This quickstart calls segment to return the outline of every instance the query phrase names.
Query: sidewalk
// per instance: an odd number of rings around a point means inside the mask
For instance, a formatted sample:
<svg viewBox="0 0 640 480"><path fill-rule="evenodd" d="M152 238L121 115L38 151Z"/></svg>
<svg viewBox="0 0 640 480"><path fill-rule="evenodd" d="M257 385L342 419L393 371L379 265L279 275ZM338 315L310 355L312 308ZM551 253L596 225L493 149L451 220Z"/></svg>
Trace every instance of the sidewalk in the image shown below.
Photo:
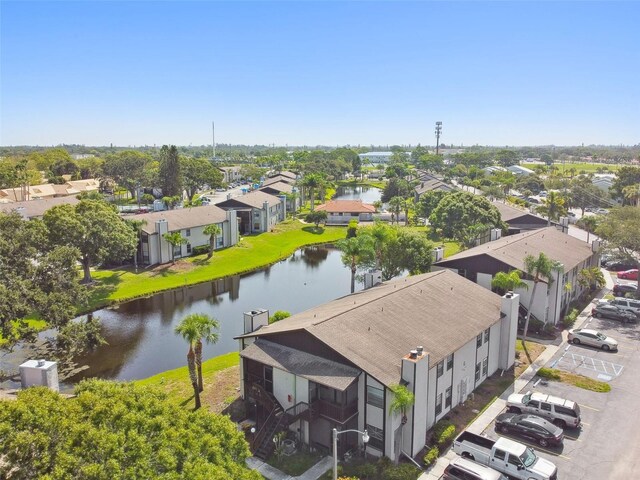
<svg viewBox="0 0 640 480"><path fill-rule="evenodd" d="M328 470L332 468L333 462L332 457L328 456L323 458L311 468L299 476L293 477L275 468L263 461L255 457L251 457L247 459L246 463L249 468L256 470L265 477L270 480L316 480Z"/></svg>
<svg viewBox="0 0 640 480"><path fill-rule="evenodd" d="M513 385L509 386L482 414L477 417L473 423L468 426L466 430L481 436L484 431L501 412L505 409L508 396L514 393L520 393L535 376L539 368L545 365L556 353L567 340L567 331L562 331L562 341L560 345L549 344L536 360L515 380ZM420 476L417 480L434 480L439 479L442 475L449 462L457 456L450 447L445 454L439 458L435 465L431 469ZM606 286L594 297L594 300L601 298L613 288L613 281L609 273L605 271ZM591 302L580 314L573 328L579 328L587 319L592 309Z"/></svg>

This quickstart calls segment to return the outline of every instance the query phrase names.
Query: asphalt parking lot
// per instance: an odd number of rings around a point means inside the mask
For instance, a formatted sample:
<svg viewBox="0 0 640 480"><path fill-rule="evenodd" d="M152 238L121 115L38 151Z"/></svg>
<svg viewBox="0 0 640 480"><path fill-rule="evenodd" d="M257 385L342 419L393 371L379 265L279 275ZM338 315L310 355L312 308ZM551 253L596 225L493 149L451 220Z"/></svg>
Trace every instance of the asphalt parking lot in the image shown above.
<svg viewBox="0 0 640 480"><path fill-rule="evenodd" d="M640 324L623 324L616 321L589 317L581 327L595 329L619 341L619 352L605 352L591 347L564 344L546 366L573 372L610 383L612 390L607 393L597 393L559 382L540 382L535 388L533 379L524 390L539 391L578 402L581 408L582 427L578 429L566 429L563 447L557 448L543 448L530 444L539 455L555 463L558 468L558 478L575 480L640 479L640 383ZM483 432L487 437L498 439L493 423ZM527 443L520 438L512 437L518 442Z"/></svg>

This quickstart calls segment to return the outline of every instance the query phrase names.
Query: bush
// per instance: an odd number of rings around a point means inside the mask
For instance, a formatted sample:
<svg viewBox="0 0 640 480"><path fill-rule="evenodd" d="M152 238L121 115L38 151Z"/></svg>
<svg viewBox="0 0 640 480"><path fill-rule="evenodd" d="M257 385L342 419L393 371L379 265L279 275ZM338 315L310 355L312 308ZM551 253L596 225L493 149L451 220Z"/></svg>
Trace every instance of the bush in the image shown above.
<svg viewBox="0 0 640 480"><path fill-rule="evenodd" d="M271 324L291 316L290 312L286 311L278 310L269 318L269 324Z"/></svg>
<svg viewBox="0 0 640 480"><path fill-rule="evenodd" d="M388 456L382 456L378 461L376 465L378 473L381 475L389 468L393 467L393 463Z"/></svg>
<svg viewBox="0 0 640 480"><path fill-rule="evenodd" d="M357 235L358 221L355 219L351 219L349 222L347 230L346 238L351 238L356 236Z"/></svg>
<svg viewBox="0 0 640 480"><path fill-rule="evenodd" d="M413 465L407 464L401 464L396 466L389 468L383 473L382 478L384 480L416 480L418 476L421 472L418 468Z"/></svg>
<svg viewBox="0 0 640 480"><path fill-rule="evenodd" d="M435 462L439 456L440 453L438 447L434 446L429 449L423 458L423 463L424 461L425 466L429 466Z"/></svg>
<svg viewBox="0 0 640 480"><path fill-rule="evenodd" d="M440 447L445 445L452 441L456 434L456 428L454 424L446 420L440 420L435 426L433 430L433 441Z"/></svg>
<svg viewBox="0 0 640 480"><path fill-rule="evenodd" d="M353 470L353 476L358 478L362 480L372 480L376 478L378 473L377 470L376 465L372 463L366 463L357 466Z"/></svg>
<svg viewBox="0 0 640 480"><path fill-rule="evenodd" d="M568 329L572 328L578 318L579 312L576 308L574 308L564 317L563 322L564 327Z"/></svg>
<svg viewBox="0 0 640 480"><path fill-rule="evenodd" d="M537 375L541 377L553 380L559 380L562 378L561 377L557 372L552 369L551 369L543 367L538 370Z"/></svg>
<svg viewBox="0 0 640 480"><path fill-rule="evenodd" d="M209 250L209 246L207 245L203 245L201 246L197 246L192 248L192 256L207 254Z"/></svg>

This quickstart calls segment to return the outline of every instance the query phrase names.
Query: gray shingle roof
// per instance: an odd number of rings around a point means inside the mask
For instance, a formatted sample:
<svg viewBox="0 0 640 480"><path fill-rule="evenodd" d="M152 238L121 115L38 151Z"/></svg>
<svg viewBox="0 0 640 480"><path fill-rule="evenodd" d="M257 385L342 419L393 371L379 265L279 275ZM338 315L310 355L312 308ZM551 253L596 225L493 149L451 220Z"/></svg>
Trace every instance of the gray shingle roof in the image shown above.
<svg viewBox="0 0 640 480"><path fill-rule="evenodd" d="M295 178L291 178L283 175L278 175L273 177L265 179L263 183L263 186L267 186L275 183L282 182L286 183L291 184L295 183Z"/></svg>
<svg viewBox="0 0 640 480"><path fill-rule="evenodd" d="M151 234L156 233L155 226L155 222L162 219L167 220L169 231L175 231L189 228L193 228L216 223L220 223L226 220L226 211L214 205L209 206L202 206L141 214L125 217L126 219L139 220L143 220L147 223L142 227L142 231Z"/></svg>
<svg viewBox="0 0 640 480"><path fill-rule="evenodd" d="M7 213L9 213L14 210L19 210L26 218L37 218L42 217L47 210L55 206L65 204L75 205L80 201L74 196L65 196L63 197L56 197L30 200L28 201L15 202L4 204L0 204L0 211Z"/></svg>
<svg viewBox="0 0 640 480"><path fill-rule="evenodd" d="M527 211L502 202L497 201L493 201L492 204L497 208L501 215L501 219L505 222L510 222L510 221L524 217L534 218L538 220L541 220L546 223L546 220Z"/></svg>
<svg viewBox="0 0 640 480"><path fill-rule="evenodd" d="M261 191L267 187L282 193L292 193L294 187L290 184L280 181L272 183L265 185L259 189Z"/></svg>
<svg viewBox="0 0 640 480"><path fill-rule="evenodd" d="M420 195L429 191L438 190L451 191L455 189L452 186L438 179L432 179L423 181L415 187L415 190L418 195Z"/></svg>
<svg viewBox="0 0 640 480"><path fill-rule="evenodd" d="M281 345L262 339L258 339L240 353L241 356L270 366L284 370L312 381L338 390L343 391L357 378L360 373L357 369L334 361L329 360L295 349Z"/></svg>
<svg viewBox="0 0 640 480"><path fill-rule="evenodd" d="M279 204L281 202L280 198L262 191L255 190L244 195L232 198L223 202L217 203L221 207L232 207L235 202L251 207L259 209L262 209L265 201L269 203L269 207Z"/></svg>
<svg viewBox="0 0 640 480"><path fill-rule="evenodd" d="M267 339L273 334L304 330L363 370L388 386L399 383L401 358L420 344L430 356L429 364L433 365L461 347L500 319L501 300L498 295L448 270L442 270L384 283L371 289L344 297L287 318L245 336L257 336Z"/></svg>

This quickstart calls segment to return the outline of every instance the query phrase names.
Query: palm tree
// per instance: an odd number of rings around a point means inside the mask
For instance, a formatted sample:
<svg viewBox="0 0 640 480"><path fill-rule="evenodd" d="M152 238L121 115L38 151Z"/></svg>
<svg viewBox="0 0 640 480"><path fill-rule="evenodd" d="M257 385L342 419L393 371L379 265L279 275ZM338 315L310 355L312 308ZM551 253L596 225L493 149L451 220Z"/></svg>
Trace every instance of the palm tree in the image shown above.
<svg viewBox="0 0 640 480"><path fill-rule="evenodd" d="M381 271L382 265L382 257L385 244L391 236L393 231L392 228L380 221L376 221L373 226L363 229L361 235L369 235L372 239L376 262L376 269Z"/></svg>
<svg viewBox="0 0 640 480"><path fill-rule="evenodd" d="M172 264L175 264L175 247L181 245L185 244L189 241L184 237L182 236L180 232L174 232L172 233L167 233L163 234L163 238L171 245L172 260Z"/></svg>
<svg viewBox="0 0 640 480"><path fill-rule="evenodd" d="M314 210L315 196L315 190L321 187L323 183L322 177L318 174L312 173L313 174L308 174L303 177L301 184L304 188L308 189L311 204L310 208L312 212Z"/></svg>
<svg viewBox="0 0 640 480"><path fill-rule="evenodd" d="M578 227L584 229L587 233L587 243L589 242L589 238L590 234L594 233L598 225L598 217L595 215L590 215L588 216L584 216L579 219L576 223Z"/></svg>
<svg viewBox="0 0 640 480"><path fill-rule="evenodd" d="M189 350L187 356L187 362L191 383L194 391L195 403L195 409L199 409L201 406L200 393L196 368L195 353L194 348L196 343L200 337L200 328L197 320L194 319L192 315L189 315L181 320L181 321L175 328L175 332L183 337L189 343Z"/></svg>
<svg viewBox="0 0 640 480"><path fill-rule="evenodd" d="M538 283L541 281L541 277L546 277L549 284L553 281L552 276L553 272L560 272L564 266L551 259L541 252L537 258L532 255L527 255L524 259L525 270L527 274L533 278L534 285L529 302L527 314L524 327L523 338L523 344L526 340L527 333L531 315L531 311Z"/></svg>
<svg viewBox="0 0 640 480"><path fill-rule="evenodd" d="M409 212L413 209L414 205L414 199L412 198L408 198L404 200L404 205L403 205L405 216L405 226L409 226Z"/></svg>
<svg viewBox="0 0 640 480"><path fill-rule="evenodd" d="M565 204L565 200L558 192L551 191L540 207L538 207L537 212L548 218L548 226L550 226L552 221L558 221L560 217L566 215L567 211Z"/></svg>
<svg viewBox="0 0 640 480"><path fill-rule="evenodd" d="M214 318L204 314L192 314L188 317L193 317L192 320L196 325L198 336L195 347L195 361L197 369L199 391L203 392L202 361L202 342L203 338L208 344L213 344L217 342L219 337L217 331L219 328L219 322Z"/></svg>
<svg viewBox="0 0 640 480"><path fill-rule="evenodd" d="M138 245L140 242L141 238L142 227L147 224L147 220L142 220L126 219L127 223L136 231L138 238ZM137 274L138 270L138 260L139 248L137 245L136 250L134 255L134 259L135 271Z"/></svg>
<svg viewBox="0 0 640 480"><path fill-rule="evenodd" d="M395 216L396 223L398 223L399 217L400 212L404 209L405 199L399 195L394 197L389 200L389 205L393 215Z"/></svg>
<svg viewBox="0 0 640 480"><path fill-rule="evenodd" d="M209 249L207 259L211 258L213 254L217 240L217 236L222 234L222 230L218 224L211 224L206 226L203 230L204 234L209 236Z"/></svg>
<svg viewBox="0 0 640 480"><path fill-rule="evenodd" d="M341 258L344 265L349 267L351 271L351 293L355 292L355 278L358 266L369 264L374 257L373 245L372 238L367 235L363 235L337 241L337 246L342 252Z"/></svg>
<svg viewBox="0 0 640 480"><path fill-rule="evenodd" d="M498 272L492 280L491 286L504 294L510 291L513 291L519 288L528 289L528 285L523 281L522 282L520 271L516 270L512 270L508 272Z"/></svg>
<svg viewBox="0 0 640 480"><path fill-rule="evenodd" d="M625 198L628 199L631 204L635 204L638 207L640 207L640 184L636 184L634 185L630 185L623 188L622 190Z"/></svg>
<svg viewBox="0 0 640 480"><path fill-rule="evenodd" d="M292 205L293 210L292 213L294 218L296 217L297 209L297 200L299 197L298 193L295 189L290 193L285 194L286 198L290 205Z"/></svg>
<svg viewBox="0 0 640 480"><path fill-rule="evenodd" d="M407 389L407 387L403 385L397 385L389 387L394 394L394 398L390 405L389 412L392 414L399 413L401 416L401 427L400 438L403 439L403 430L404 426L407 422L407 411L415 402L415 397L413 393ZM402 449L402 443L401 445L401 451Z"/></svg>

